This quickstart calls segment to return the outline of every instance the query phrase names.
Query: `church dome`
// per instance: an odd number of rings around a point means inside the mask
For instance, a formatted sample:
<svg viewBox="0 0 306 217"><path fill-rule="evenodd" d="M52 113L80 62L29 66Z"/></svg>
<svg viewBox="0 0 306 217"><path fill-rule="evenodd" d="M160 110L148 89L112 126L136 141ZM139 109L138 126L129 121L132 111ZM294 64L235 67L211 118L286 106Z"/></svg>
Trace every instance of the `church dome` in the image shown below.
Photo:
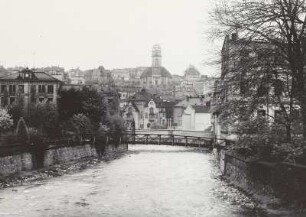
<svg viewBox="0 0 306 217"><path fill-rule="evenodd" d="M201 75L199 71L192 65L190 65L185 71L184 75L185 77L188 76L199 76Z"/></svg>

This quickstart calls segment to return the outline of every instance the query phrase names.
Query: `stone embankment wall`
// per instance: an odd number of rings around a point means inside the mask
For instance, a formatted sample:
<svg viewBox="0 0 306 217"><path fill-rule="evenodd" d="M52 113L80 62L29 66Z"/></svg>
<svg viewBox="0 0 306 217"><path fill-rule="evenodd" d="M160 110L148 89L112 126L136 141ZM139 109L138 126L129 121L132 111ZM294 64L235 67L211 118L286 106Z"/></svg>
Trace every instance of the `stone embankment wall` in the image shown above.
<svg viewBox="0 0 306 217"><path fill-rule="evenodd" d="M253 161L249 161L240 156L237 156L224 150L214 150L215 155L219 161L221 171L226 179L236 186L250 193L260 195L274 195L289 202L295 202L306 205L306 166L279 162Z"/></svg>
<svg viewBox="0 0 306 217"><path fill-rule="evenodd" d="M46 167L71 161L75 161L86 158L94 158L99 157L99 152L96 146L89 144L81 144L83 145L68 146L48 147L47 146L45 150L41 151L34 150L35 147L29 147L21 152L13 153L6 156L2 153L0 156L0 176L6 176L23 171L28 171L37 168ZM125 144L116 145L108 144L106 145L102 145L103 148L102 155L111 155L116 153L121 152L127 151L129 145Z"/></svg>

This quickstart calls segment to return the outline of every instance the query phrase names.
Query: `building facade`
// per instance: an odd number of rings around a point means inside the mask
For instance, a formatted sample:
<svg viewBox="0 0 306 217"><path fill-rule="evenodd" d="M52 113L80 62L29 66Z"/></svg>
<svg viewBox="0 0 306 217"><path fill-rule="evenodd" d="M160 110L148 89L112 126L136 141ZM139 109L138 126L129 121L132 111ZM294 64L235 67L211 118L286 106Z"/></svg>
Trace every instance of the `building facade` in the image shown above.
<svg viewBox="0 0 306 217"><path fill-rule="evenodd" d="M162 65L162 60L161 49L159 45L154 45L152 51L152 66L147 68L143 73L140 78L141 80L141 84L143 88L151 88L166 87L171 83L172 77L168 70L164 67Z"/></svg>
<svg viewBox="0 0 306 217"><path fill-rule="evenodd" d="M123 117L126 122L127 127L130 128L133 121L135 124L135 129L150 129L157 128L155 129L165 128L169 127L169 120L171 119L167 113L167 107L166 102L159 97L151 94L144 89L141 91L136 93L134 96L130 97L125 108L123 112Z"/></svg>
<svg viewBox="0 0 306 217"><path fill-rule="evenodd" d="M2 105L6 105L15 103L18 99L22 99L25 106L31 103L43 103L50 102L55 103L57 102L58 90L61 84L61 81L44 72L39 72L27 69L22 70L8 75L0 78L1 102Z"/></svg>

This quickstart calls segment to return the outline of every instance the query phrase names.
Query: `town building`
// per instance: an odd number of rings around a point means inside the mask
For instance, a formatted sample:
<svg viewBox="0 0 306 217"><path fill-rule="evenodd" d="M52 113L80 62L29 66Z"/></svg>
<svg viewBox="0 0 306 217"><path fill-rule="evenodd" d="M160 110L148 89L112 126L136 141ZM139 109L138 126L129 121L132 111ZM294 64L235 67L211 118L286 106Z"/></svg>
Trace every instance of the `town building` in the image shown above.
<svg viewBox="0 0 306 217"><path fill-rule="evenodd" d="M162 65L162 60L161 49L159 45L154 45L152 51L152 65L151 67L147 67L145 71L143 73L140 78L142 87L148 89L153 88L155 89L161 87L166 87L171 83L172 77L168 70L164 67Z"/></svg>
<svg viewBox="0 0 306 217"><path fill-rule="evenodd" d="M265 117L267 121L272 123L281 112L278 105L267 100L269 96L274 96L278 92L274 85L279 80L271 79L271 73L265 78L268 80L272 80L271 85L268 86L259 84L261 82L247 82L255 74L264 74L262 73L256 73L262 71L286 71L282 66L281 58L276 53L276 49L270 44L264 41L250 41L239 38L237 33L234 33L230 36L226 36L224 40L221 55L221 75L219 79L215 80L214 85L214 90L212 103L213 117L212 115L213 129L216 138L235 138L235 130L230 126L222 124L225 120L220 119L222 113L227 112L231 113L231 111L226 111L226 105L230 105L231 102L238 101L240 105L247 104L251 98L245 93L252 93L252 97L256 96L258 102L254 111L251 115L257 116L259 115ZM258 77L258 79L265 79Z"/></svg>
<svg viewBox="0 0 306 217"><path fill-rule="evenodd" d="M50 67L35 68L35 71L42 72L44 72L59 80L63 82L66 82L66 78L65 71L63 67L55 66L48 66Z"/></svg>
<svg viewBox="0 0 306 217"><path fill-rule="evenodd" d="M182 118L182 130L202 131L206 131L210 132L211 130L211 116L210 107L205 105L188 105L186 109L183 111Z"/></svg>
<svg viewBox="0 0 306 217"><path fill-rule="evenodd" d="M133 121L135 124L135 129L150 129L154 128L158 129L163 128L168 128L171 117L167 116L167 111L166 101L160 97L152 94L144 89L138 92L130 98L123 112L123 117L126 122L127 127L131 127Z"/></svg>
<svg viewBox="0 0 306 217"><path fill-rule="evenodd" d="M10 74L0 78L1 102L2 105L6 105L15 103L18 99L22 99L25 106L31 103L44 103L49 102L56 103L58 95L58 90L61 84L61 81L44 72L40 72L28 69L23 69L23 70L16 72Z"/></svg>
<svg viewBox="0 0 306 217"><path fill-rule="evenodd" d="M209 126L211 122L211 120L207 121L206 115L204 120L196 120L194 114L196 113L200 114L201 113L210 114L210 108L211 98L203 96L193 97L189 97L188 95L185 99L178 102L174 105L173 110L173 126L177 129L193 130L197 130L199 129L204 130L204 127ZM201 125L202 121L205 122Z"/></svg>
<svg viewBox="0 0 306 217"><path fill-rule="evenodd" d="M72 69L67 72L68 78L68 83L71 84L85 84L85 79L84 72L78 68L76 69Z"/></svg>

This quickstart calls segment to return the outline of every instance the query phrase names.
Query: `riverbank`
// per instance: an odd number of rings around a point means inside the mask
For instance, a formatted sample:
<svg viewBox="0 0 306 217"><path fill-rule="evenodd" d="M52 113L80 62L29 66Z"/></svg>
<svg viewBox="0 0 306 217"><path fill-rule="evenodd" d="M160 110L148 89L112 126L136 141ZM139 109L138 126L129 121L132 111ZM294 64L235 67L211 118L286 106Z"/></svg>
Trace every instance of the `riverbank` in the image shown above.
<svg viewBox="0 0 306 217"><path fill-rule="evenodd" d="M101 162L107 162L119 158L125 154L125 152L121 151L119 152L115 152L106 154L99 158L91 157L80 159L76 161L72 161L60 164L56 164L46 168L42 168L37 170L26 171L22 171L8 176L0 176L0 190L6 188L20 186L24 185L33 184L36 182L47 180L51 178L56 177L62 176L66 174L70 174L79 172L86 169L93 167Z"/></svg>
<svg viewBox="0 0 306 217"><path fill-rule="evenodd" d="M306 215L305 202L305 193L304 195L305 187L305 168L298 165L293 165L286 163L275 163L260 161L250 161L234 153L223 150L214 150L214 154L218 162L218 165L221 171L223 179L229 184L237 188L255 201L259 209L264 210L267 214L267 216L293 216L298 217Z"/></svg>

